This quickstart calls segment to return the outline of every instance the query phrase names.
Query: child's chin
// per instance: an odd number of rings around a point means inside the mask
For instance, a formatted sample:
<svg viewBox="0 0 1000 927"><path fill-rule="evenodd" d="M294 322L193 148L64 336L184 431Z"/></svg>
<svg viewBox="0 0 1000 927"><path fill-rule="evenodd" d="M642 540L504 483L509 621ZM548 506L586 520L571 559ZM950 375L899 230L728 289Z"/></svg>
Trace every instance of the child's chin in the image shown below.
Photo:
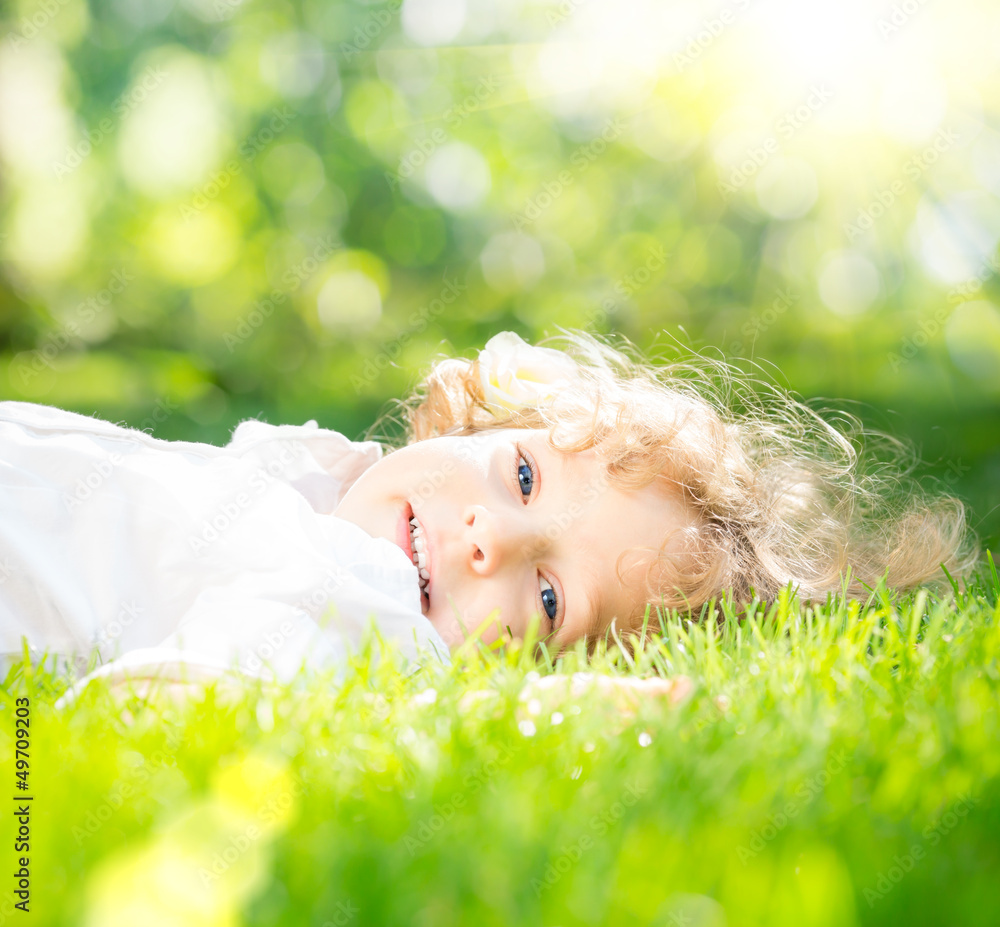
<svg viewBox="0 0 1000 927"><path fill-rule="evenodd" d="M459 624L453 619L449 619L443 626L439 626L438 621L434 617L428 616L431 623L442 639L452 652L465 642L466 636Z"/></svg>

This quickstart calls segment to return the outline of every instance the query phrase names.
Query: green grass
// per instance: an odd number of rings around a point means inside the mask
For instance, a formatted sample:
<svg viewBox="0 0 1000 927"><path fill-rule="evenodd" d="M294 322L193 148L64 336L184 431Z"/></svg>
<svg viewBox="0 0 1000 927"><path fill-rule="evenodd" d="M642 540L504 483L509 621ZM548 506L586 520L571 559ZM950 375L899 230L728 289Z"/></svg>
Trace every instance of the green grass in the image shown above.
<svg viewBox="0 0 1000 927"><path fill-rule="evenodd" d="M32 915L10 914L14 828L9 811L1 819L0 924L133 925L514 925L629 924L699 927L758 925L994 925L1000 921L1000 606L1000 583L987 565L979 577L945 597L922 591L898 598L879 589L868 603L835 598L813 610L788 599L708 628L675 620L634 659L602 645L586 669L611 674L687 674L695 684L690 698L675 707L651 700L625 720L597 693L521 700L532 647L477 654L406 676L393 652L364 651L342 688L311 682L274 692L250 688L235 702L209 687L187 702L131 698L132 724L106 689L92 685L78 705L57 713L51 705L67 682L28 662L14 667L1 691L0 771L9 790L14 777L12 708L16 697L31 698ZM573 673L587 662L580 651L537 671ZM494 689L495 698L470 698L470 689Z"/></svg>

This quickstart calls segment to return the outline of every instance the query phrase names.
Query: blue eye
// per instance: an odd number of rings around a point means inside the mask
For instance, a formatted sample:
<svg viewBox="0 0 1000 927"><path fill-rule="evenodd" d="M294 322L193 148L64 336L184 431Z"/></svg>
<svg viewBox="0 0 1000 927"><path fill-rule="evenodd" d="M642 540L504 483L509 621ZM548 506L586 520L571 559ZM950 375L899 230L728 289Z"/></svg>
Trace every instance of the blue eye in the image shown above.
<svg viewBox="0 0 1000 927"><path fill-rule="evenodd" d="M520 445L515 445L514 475L525 501L531 496L537 476L537 471L533 460L524 453ZM542 589L540 598L543 611L552 623L554 627L559 611L559 600L553 587L544 577L540 577L540 584L549 587Z"/></svg>
<svg viewBox="0 0 1000 927"><path fill-rule="evenodd" d="M517 462L516 477L523 496L530 496L532 491L535 478L535 472L531 463L528 463L526 458L518 453ZM526 461L522 465L521 461Z"/></svg>
<svg viewBox="0 0 1000 927"><path fill-rule="evenodd" d="M543 589L541 597L544 610L549 619L554 623L558 613L558 601L554 589L543 577L540 581L550 588Z"/></svg>

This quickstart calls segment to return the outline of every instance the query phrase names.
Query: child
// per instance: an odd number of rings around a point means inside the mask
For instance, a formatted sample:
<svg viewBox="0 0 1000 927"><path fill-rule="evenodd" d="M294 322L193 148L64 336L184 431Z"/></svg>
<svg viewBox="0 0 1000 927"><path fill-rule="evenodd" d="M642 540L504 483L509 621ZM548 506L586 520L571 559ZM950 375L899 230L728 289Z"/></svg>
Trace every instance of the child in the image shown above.
<svg viewBox="0 0 1000 927"><path fill-rule="evenodd" d="M889 490L902 488L902 474L886 466L869 473L849 437L776 389L770 405L736 386L736 376L722 362L657 367L629 359L586 333L567 334L567 351L528 345L507 331L492 337L476 360L438 361L403 408L408 422L404 446L385 454L375 441L356 442L319 427L242 422L226 447L158 440L136 431L44 406L0 402L0 654L20 657L22 634L32 649L62 653L82 676L92 647L106 664L84 678L159 675L206 679L237 663L243 673L289 679L300 666L341 666L371 618L414 659L431 650L441 657L477 632L483 642L525 636L533 615L556 652L581 638L592 644L610 628L621 636L640 630L649 605L698 610L728 589L738 603L773 596L790 582L806 600L843 587L858 595L887 571L890 586L902 588L969 568L976 560L960 501L926 497L910 485L905 501L897 504Z"/></svg>

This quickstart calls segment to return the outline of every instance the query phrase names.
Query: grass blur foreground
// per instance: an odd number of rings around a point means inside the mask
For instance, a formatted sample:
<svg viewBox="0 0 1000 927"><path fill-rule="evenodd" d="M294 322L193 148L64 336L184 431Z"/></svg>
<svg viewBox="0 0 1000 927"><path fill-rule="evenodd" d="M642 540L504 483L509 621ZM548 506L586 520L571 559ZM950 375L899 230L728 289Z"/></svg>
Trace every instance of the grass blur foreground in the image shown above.
<svg viewBox="0 0 1000 927"><path fill-rule="evenodd" d="M1000 819L1000 585L991 564L964 588L942 596L924 590L901 598L878 588L867 603L832 598L821 607L802 607L793 594L737 617L725 603L719 625L670 620L632 656L602 643L589 663L581 647L553 663L528 640L499 651L467 648L449 668L436 663L409 675L393 651L370 639L339 688L317 677L275 691L250 684L237 696L203 685L181 700L166 692L124 698L95 683L64 712L51 707L68 682L44 667L15 664L0 690L3 717L11 718L17 697L32 705L32 914L14 912L9 877L0 887L0 922L117 927L121 925L506 925L629 924L710 927L754 925L996 924ZM628 712L577 672L616 677L690 677L686 698L641 700ZM12 724L0 736L3 772L14 770ZM9 847L17 824L4 814L0 840Z"/></svg>

